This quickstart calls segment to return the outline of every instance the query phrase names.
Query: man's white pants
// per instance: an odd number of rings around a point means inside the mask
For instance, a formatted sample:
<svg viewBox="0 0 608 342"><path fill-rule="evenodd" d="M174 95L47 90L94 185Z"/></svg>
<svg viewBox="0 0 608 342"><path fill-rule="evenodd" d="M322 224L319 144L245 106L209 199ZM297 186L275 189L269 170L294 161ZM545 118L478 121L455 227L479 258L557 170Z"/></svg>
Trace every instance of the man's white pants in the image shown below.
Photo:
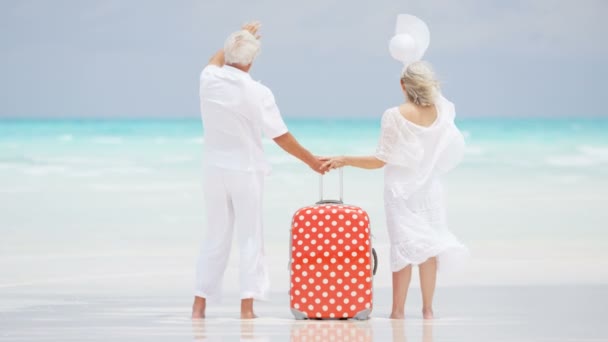
<svg viewBox="0 0 608 342"><path fill-rule="evenodd" d="M265 300L269 287L269 278L264 254L263 241L263 225L262 214L264 174L260 172L251 172L237 171L208 166L205 170L204 189L207 219L206 234L202 244L196 273L195 296L214 299L220 297L222 280L230 252L233 230L237 231L239 251L240 287L240 299L251 298L259 300Z"/></svg>

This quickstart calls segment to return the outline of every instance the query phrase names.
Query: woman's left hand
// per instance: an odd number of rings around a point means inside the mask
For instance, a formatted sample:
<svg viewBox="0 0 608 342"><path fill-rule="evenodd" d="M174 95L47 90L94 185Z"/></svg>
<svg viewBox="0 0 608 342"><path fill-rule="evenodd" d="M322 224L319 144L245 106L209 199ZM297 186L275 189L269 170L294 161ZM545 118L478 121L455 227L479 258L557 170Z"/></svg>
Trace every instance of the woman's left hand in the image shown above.
<svg viewBox="0 0 608 342"><path fill-rule="evenodd" d="M346 158L343 156L337 156L333 157L323 157L319 159L324 162L323 167L322 165L323 168L328 170L340 168L344 166L346 166Z"/></svg>

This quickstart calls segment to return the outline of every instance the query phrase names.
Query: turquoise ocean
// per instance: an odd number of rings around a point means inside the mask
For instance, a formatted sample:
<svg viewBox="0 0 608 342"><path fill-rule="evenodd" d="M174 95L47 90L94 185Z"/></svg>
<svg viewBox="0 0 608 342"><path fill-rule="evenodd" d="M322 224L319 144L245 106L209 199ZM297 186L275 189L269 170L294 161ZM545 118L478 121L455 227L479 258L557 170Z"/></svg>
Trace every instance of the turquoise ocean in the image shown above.
<svg viewBox="0 0 608 342"><path fill-rule="evenodd" d="M125 120L18 120L0 120L0 288L20 287L33 291L54 286L66 290L93 279L98 289L138 286L149 277L163 276L147 286L152 289L189 289L199 244L204 235L205 215L202 184L204 136L200 119ZM440 283L444 285L607 283L608 276L608 119L466 118L456 122L466 137L467 146L465 159L459 167L446 177L450 229L471 249L471 259L466 269ZM274 289L283 291L288 285L286 269L291 215L297 208L317 201L319 177L298 161L282 151L268 139L264 145L274 170L266 181L265 204L265 237ZM379 118L354 120L338 119L288 119L287 123L290 130L302 144L317 155L373 154L379 134ZM344 193L346 202L359 205L369 212L381 264L377 287L390 286L388 266L388 239L384 223L382 172L349 169L344 170ZM336 196L338 180L336 171L326 176L327 196ZM238 259L233 257L226 275L228 292L234 284Z"/></svg>

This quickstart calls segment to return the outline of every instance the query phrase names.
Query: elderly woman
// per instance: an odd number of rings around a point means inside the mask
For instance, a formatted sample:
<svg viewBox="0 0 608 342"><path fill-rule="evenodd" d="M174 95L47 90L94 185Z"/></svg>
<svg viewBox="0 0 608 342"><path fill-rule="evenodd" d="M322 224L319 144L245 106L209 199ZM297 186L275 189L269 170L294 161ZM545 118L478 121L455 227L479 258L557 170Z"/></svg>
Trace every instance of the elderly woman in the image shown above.
<svg viewBox="0 0 608 342"><path fill-rule="evenodd" d="M351 166L367 169L385 168L385 183L384 198L387 224L391 248L390 259L393 276L393 300L391 318L404 319L404 308L413 265L418 265L423 299L423 318L433 319L432 305L437 272L451 268L467 253L467 249L449 232L446 221L446 213L440 177L458 164L462 157L464 148L464 138L454 123L455 112L454 105L442 96L430 65L425 62L414 62L407 67L401 76L401 86L407 101L401 105L386 110L382 118L380 139L374 156L345 156L325 158L325 167L332 168Z"/></svg>

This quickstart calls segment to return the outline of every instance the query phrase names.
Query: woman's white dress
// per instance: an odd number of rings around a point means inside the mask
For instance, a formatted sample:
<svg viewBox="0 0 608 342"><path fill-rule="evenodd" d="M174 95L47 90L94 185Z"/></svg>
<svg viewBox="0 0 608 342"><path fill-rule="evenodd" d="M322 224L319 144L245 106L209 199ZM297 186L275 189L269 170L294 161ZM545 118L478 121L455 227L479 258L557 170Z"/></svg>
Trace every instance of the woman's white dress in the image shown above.
<svg viewBox="0 0 608 342"><path fill-rule="evenodd" d="M461 161L464 151L464 138L454 123L455 112L454 105L441 95L436 103L437 119L431 126L425 127L417 125L407 120L396 107L389 109L383 114L380 140L376 152L376 157L387 163L385 169L385 207L391 250L391 271L396 272L409 265L417 265L432 257L437 257L439 272L453 269L468 256L468 249L448 230L443 192L440 177L453 168Z"/></svg>

